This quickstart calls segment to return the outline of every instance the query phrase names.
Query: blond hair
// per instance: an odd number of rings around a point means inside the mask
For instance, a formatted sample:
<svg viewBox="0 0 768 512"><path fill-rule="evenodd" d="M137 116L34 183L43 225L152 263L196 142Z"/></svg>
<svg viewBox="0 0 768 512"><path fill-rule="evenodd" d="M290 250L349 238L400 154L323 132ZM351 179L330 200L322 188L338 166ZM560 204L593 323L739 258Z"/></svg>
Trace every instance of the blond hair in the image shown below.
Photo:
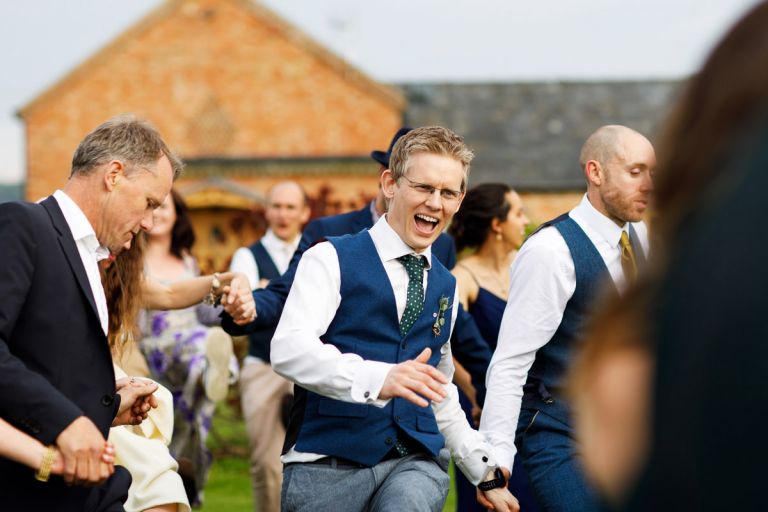
<svg viewBox="0 0 768 512"><path fill-rule="evenodd" d="M429 126L414 129L401 137L392 149L389 168L393 179L397 181L407 173L411 156L418 153L430 153L449 157L461 162L463 169L461 191L465 191L471 162L474 157L474 153L464 142L463 138L449 129L439 126Z"/></svg>

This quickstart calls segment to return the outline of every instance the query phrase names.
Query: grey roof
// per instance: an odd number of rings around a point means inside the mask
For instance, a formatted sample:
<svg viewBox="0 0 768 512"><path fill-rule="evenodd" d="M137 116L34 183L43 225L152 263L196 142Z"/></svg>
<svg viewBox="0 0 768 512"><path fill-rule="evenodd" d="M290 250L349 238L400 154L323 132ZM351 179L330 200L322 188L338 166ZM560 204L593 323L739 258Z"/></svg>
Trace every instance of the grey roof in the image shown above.
<svg viewBox="0 0 768 512"><path fill-rule="evenodd" d="M640 82L567 82L454 84L440 83L417 83L399 84L407 97L408 105L404 121L409 126L443 125L461 134L477 154L472 166L472 184L501 180L520 190L579 190L585 187L578 161L580 148L586 138L598 127L607 124L623 124L645 134L652 142L678 90L679 81L645 81Z"/></svg>
<svg viewBox="0 0 768 512"><path fill-rule="evenodd" d="M24 196L24 184L20 183L18 184L0 184L0 203L5 202L14 201L18 201L23 200Z"/></svg>

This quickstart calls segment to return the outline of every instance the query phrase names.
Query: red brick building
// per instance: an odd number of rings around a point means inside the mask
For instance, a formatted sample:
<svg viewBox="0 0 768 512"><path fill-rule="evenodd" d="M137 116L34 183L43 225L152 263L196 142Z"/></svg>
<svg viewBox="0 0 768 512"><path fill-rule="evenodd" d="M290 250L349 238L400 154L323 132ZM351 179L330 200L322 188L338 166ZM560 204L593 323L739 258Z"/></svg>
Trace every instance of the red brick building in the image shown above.
<svg viewBox="0 0 768 512"><path fill-rule="evenodd" d="M373 81L262 6L249 0L168 0L25 106L19 113L25 124L27 147L26 199L35 200L49 194L66 181L74 148L87 132L113 115L130 111L151 120L188 165L177 186L192 206L198 241L196 251L204 266L221 268L238 245L252 241L261 229L251 213L274 182L289 178L299 180L325 213L352 208L376 192L377 168L367 155L373 148L385 148L402 121L405 102L399 91Z"/></svg>

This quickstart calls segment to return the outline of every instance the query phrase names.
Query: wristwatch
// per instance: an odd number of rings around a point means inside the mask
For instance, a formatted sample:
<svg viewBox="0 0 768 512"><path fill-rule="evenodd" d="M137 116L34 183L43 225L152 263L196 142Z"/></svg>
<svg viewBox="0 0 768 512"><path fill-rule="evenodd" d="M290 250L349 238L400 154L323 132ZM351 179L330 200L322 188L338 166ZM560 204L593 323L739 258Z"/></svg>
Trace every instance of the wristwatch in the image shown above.
<svg viewBox="0 0 768 512"><path fill-rule="evenodd" d="M477 487L483 492L491 490L497 488L506 487L506 481L503 473L500 468L497 467L494 472L495 479L485 481L478 484Z"/></svg>

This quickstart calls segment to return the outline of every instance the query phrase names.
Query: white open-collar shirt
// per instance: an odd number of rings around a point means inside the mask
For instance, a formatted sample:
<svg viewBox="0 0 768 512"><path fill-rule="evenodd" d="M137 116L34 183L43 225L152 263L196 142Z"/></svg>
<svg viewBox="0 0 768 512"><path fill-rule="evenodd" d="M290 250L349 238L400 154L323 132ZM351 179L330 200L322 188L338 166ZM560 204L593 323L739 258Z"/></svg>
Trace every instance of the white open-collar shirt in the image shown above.
<svg viewBox="0 0 768 512"><path fill-rule="evenodd" d="M299 244L301 237L301 233L297 234L292 241L286 241L277 237L270 228L260 240L281 276L287 269L291 259ZM256 289L261 278L259 270L252 252L249 247L240 247L233 255L230 266L230 271L243 273L248 277L251 288Z"/></svg>
<svg viewBox="0 0 768 512"><path fill-rule="evenodd" d="M271 362L275 371L308 390L333 399L379 407L385 407L389 400L379 399L379 394L388 373L395 364L365 359L354 353L341 353L333 344L324 344L320 339L334 318L341 301L340 288L340 271L337 253L332 243L324 242L314 246L305 252L298 266L295 279L271 344ZM432 404L439 428L456 463L470 480L476 483L482 480L490 469L496 466L495 460L482 436L470 427L460 406L456 388L451 382L454 370L449 341L443 345L437 369L448 377L447 396L442 402ZM369 231L393 289L399 318L405 310L408 282L407 270L396 258L415 253L389 225L384 214ZM284 463L313 461L325 455L298 452L293 448L281 458ZM426 257L427 263L424 273L424 286L426 290L428 271L432 263L431 247L420 254ZM452 308L451 331L454 326L459 303L455 298Z"/></svg>
<svg viewBox="0 0 768 512"><path fill-rule="evenodd" d="M524 243L511 266L510 288L495 351L488 369L486 380L487 389L480 429L492 443L500 464L511 469L516 450L514 443L524 385L538 350L550 340L559 326L566 306L576 288L575 268L567 244L555 227L543 228ZM626 287L621 263L621 249L619 243L622 231L628 231L628 223L621 227L593 207L585 195L578 206L568 214L585 233L598 251L619 291ZM645 254L648 250L647 228L643 222L632 223Z"/></svg>
<svg viewBox="0 0 768 512"><path fill-rule="evenodd" d="M62 190L56 190L53 195L62 211L65 220L73 236L94 297L101 325L106 336L108 329L108 308L98 266L98 262L109 257L109 250L100 245L93 228L85 215L76 203Z"/></svg>

